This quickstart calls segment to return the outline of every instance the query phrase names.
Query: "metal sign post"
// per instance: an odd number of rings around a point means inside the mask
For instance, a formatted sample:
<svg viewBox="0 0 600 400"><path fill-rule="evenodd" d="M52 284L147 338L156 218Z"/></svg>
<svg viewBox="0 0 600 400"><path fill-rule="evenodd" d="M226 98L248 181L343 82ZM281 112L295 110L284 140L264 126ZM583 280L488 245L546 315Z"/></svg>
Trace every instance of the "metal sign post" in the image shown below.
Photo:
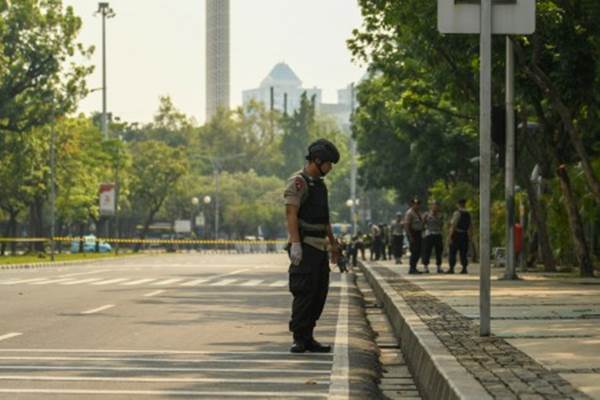
<svg viewBox="0 0 600 400"><path fill-rule="evenodd" d="M489 336L491 332L490 321L491 307L490 228L491 132L491 114L492 34L532 34L535 30L535 0L438 0L438 30L442 33L480 33L480 174L480 336Z"/></svg>
<svg viewBox="0 0 600 400"><path fill-rule="evenodd" d="M507 241L506 262L506 268L504 278L508 280L518 279L515 267L515 258L514 209L515 203L514 199L515 193L515 128L514 97L514 54L513 45L510 38L507 35L506 40L506 149L505 172L505 189L506 213L506 237Z"/></svg>
<svg viewBox="0 0 600 400"><path fill-rule="evenodd" d="M492 59L491 55L492 29L492 0L481 0L481 9L480 57L480 181L480 336L490 336L491 287L490 278L490 202L491 156L491 67Z"/></svg>

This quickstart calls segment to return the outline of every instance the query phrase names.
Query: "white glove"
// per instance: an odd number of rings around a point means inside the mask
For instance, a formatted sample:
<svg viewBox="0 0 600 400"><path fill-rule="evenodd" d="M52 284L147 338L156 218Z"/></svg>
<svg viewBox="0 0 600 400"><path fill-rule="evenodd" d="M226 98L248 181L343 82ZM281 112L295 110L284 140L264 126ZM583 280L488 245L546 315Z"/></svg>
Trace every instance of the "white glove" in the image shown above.
<svg viewBox="0 0 600 400"><path fill-rule="evenodd" d="M298 266L300 263L302 259L302 248L301 243L297 242L291 244L290 253L290 259L293 265Z"/></svg>

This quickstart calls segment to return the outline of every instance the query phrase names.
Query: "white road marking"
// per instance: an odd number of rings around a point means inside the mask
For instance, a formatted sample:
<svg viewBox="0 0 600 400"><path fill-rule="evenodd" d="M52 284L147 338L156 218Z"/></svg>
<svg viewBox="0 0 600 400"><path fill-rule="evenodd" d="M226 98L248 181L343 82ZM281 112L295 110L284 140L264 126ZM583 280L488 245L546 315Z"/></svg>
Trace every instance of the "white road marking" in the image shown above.
<svg viewBox="0 0 600 400"><path fill-rule="evenodd" d="M200 279L195 280L184 283L183 282L180 286L186 287L199 285L206 282L218 279L237 274L250 270L250 268L246 268L226 273L217 275Z"/></svg>
<svg viewBox="0 0 600 400"><path fill-rule="evenodd" d="M332 368L331 380L331 384L329 388L329 399L342 400L346 400L350 399L349 381L349 337L348 314L349 303L348 300L348 285L349 279L347 274L341 278L340 285L341 285L338 315L334 348L334 364Z"/></svg>
<svg viewBox="0 0 600 400"><path fill-rule="evenodd" d="M152 284L153 286L158 285L166 285L181 281L184 278L176 278L172 279L169 279L161 281L156 282Z"/></svg>
<svg viewBox="0 0 600 400"><path fill-rule="evenodd" d="M241 286L257 286L265 280L255 279L254 280L250 280L242 284Z"/></svg>
<svg viewBox="0 0 600 400"><path fill-rule="evenodd" d="M225 286L233 283L239 280L237 279L226 279L210 284L210 286Z"/></svg>
<svg viewBox="0 0 600 400"><path fill-rule="evenodd" d="M32 376L7 375L0 376L0 380L29 381L97 381L120 382L179 382L202 383L237 383L286 384L305 383L307 378L289 378L271 379L257 378L247 379L225 378L163 378L109 377L83 377L61 376ZM316 385L324 385L329 384L329 381L311 380Z"/></svg>
<svg viewBox="0 0 600 400"><path fill-rule="evenodd" d="M156 280L155 278L145 278L147 279L142 279L136 280L129 282L121 283L121 285L129 286L136 285L149 282Z"/></svg>
<svg viewBox="0 0 600 400"><path fill-rule="evenodd" d="M92 283L92 285L106 285L108 284L120 282L128 280L130 278L116 278L118 279L113 279L97 282Z"/></svg>
<svg viewBox="0 0 600 400"><path fill-rule="evenodd" d="M244 269L238 270L227 273L221 274L214 277L214 278L218 278L223 277L234 275L250 270L250 268L246 268Z"/></svg>
<svg viewBox="0 0 600 400"><path fill-rule="evenodd" d="M58 276L61 277L70 277L84 275L95 274L103 272L111 271L112 270L102 269L101 270L91 271L76 273L66 274Z"/></svg>
<svg viewBox="0 0 600 400"><path fill-rule="evenodd" d="M34 279L15 280L13 280L5 282L0 283L0 284L5 285L11 285L15 284L28 283L46 280L49 278L32 278Z"/></svg>
<svg viewBox="0 0 600 400"><path fill-rule="evenodd" d="M42 370L65 371L127 371L150 372L232 372L255 373L265 373L300 374L314 375L325 374L329 374L330 370L300 369L283 369L279 368L273 369L243 368L237 368L233 367L227 368L190 368L188 367L174 368L130 367L84 366L66 366L44 365L0 365L0 370L22 370L35 371Z"/></svg>
<svg viewBox="0 0 600 400"><path fill-rule="evenodd" d="M309 358L320 357L327 357L331 358L333 354L327 353L315 353L293 354L286 352L256 352L252 351L248 352L238 352L234 351L228 352L203 351L171 350L136 349L137 350L122 349L40 349L22 348L12 349L0 348L0 353L12 353L16 352L21 353L88 353L92 354L96 353L101 354L172 354L183 355L188 354L221 356L226 355L286 355L295 358L300 358L305 357Z"/></svg>
<svg viewBox="0 0 600 400"><path fill-rule="evenodd" d="M81 312L81 314L91 314L95 313L108 309L115 307L115 305L112 305L108 304L110 305L105 305L97 308Z"/></svg>
<svg viewBox="0 0 600 400"><path fill-rule="evenodd" d="M57 283L69 281L72 281L72 278L63 278L61 279L52 279L41 281L31 283L31 285L44 285L53 283Z"/></svg>
<svg viewBox="0 0 600 400"><path fill-rule="evenodd" d="M199 279L186 282L182 283L180 286L186 287L198 285L209 281L213 278L205 278L203 279Z"/></svg>
<svg viewBox="0 0 600 400"><path fill-rule="evenodd" d="M286 280L278 280L268 286L270 287L283 287L287 285L288 283L288 281Z"/></svg>
<svg viewBox="0 0 600 400"><path fill-rule="evenodd" d="M12 332L14 333L10 333L0 336L0 341L8 339L22 335L22 333L16 332Z"/></svg>
<svg viewBox="0 0 600 400"><path fill-rule="evenodd" d="M156 290L158 291L151 292L144 295L144 297L153 297L166 291L164 290Z"/></svg>
<svg viewBox="0 0 600 400"><path fill-rule="evenodd" d="M308 358L300 359L288 353L292 359L281 359L271 358L267 359L263 358L259 359L244 359L240 358L232 359L218 359L214 358L194 359L180 359L158 358L106 357L67 357L63 356L57 357L35 356L0 356L0 360L23 361L36 361L40 360L47 361L100 361L123 362L180 363L242 363L265 364L275 364L279 363L286 364L317 364L328 365L332 364L332 360L312 360ZM323 372L328 372L328 370L323 370Z"/></svg>
<svg viewBox="0 0 600 400"><path fill-rule="evenodd" d="M0 393L38 394L65 394L88 395L131 395L148 396L152 395L159 396L213 396L218 395L218 397L238 397L245 398L249 397L266 398L280 397L285 398L297 397L314 398L326 398L327 396L323 394L317 394L290 392L261 392L239 391L220 392L210 391L156 390L99 390L57 389L0 389Z"/></svg>
<svg viewBox="0 0 600 400"><path fill-rule="evenodd" d="M104 278L87 278L89 279L77 280L70 282L61 283L61 285L72 285L84 283L88 283L93 282L100 281Z"/></svg>

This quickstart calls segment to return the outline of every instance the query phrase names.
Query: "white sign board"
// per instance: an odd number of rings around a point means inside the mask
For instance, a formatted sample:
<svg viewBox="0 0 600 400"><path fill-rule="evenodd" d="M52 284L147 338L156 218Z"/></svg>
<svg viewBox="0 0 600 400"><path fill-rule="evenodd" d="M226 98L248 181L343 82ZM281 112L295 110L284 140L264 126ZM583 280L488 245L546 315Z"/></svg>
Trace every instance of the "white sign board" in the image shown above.
<svg viewBox="0 0 600 400"><path fill-rule="evenodd" d="M99 201L100 201L100 215L105 216L111 216L115 215L116 204L115 199L116 199L115 192L115 188L114 184L109 183L105 183L100 185Z"/></svg>
<svg viewBox="0 0 600 400"><path fill-rule="evenodd" d="M174 231L177 233L190 233L191 231L191 220L175 220L174 225Z"/></svg>
<svg viewBox="0 0 600 400"><path fill-rule="evenodd" d="M492 34L531 34L535 31L536 21L536 0L493 0L493 15ZM458 33L473 34L480 33L480 3L476 0L438 0L438 30L442 33Z"/></svg>
<svg viewBox="0 0 600 400"><path fill-rule="evenodd" d="M205 225L205 217L203 213L202 212L196 216L195 221L195 225L200 227L204 227Z"/></svg>

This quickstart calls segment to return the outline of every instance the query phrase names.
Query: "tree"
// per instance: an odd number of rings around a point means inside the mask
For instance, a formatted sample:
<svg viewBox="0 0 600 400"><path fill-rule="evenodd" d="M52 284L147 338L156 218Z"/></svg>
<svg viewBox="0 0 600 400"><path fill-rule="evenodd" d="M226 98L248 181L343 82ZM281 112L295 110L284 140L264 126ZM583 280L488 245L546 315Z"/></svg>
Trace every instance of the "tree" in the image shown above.
<svg viewBox="0 0 600 400"><path fill-rule="evenodd" d="M306 150L311 140L311 130L313 129L315 120L315 101L314 97L309 100L305 91L301 96L300 107L289 117L284 117L282 122L283 126L283 133L281 146L281 150L285 156L281 177L289 177L299 169L298 165L303 165Z"/></svg>
<svg viewBox="0 0 600 400"><path fill-rule="evenodd" d="M55 116L74 110L79 99L86 94L85 77L92 72L92 67L69 62L76 55L87 57L93 52L92 48L86 49L75 40L81 27L81 21L74 13L72 7L63 8L62 0L20 0L10 2L0 1L0 149L3 131L26 132L33 128L50 122Z"/></svg>
<svg viewBox="0 0 600 400"><path fill-rule="evenodd" d="M132 149L133 161L131 175L131 207L138 210L143 219L143 225L139 235L139 239L144 239L150 226L156 214L161 208L165 200L178 181L186 173L188 166L183 149L172 148L161 142L150 140L133 144ZM140 249L140 244L136 244L136 251Z"/></svg>

